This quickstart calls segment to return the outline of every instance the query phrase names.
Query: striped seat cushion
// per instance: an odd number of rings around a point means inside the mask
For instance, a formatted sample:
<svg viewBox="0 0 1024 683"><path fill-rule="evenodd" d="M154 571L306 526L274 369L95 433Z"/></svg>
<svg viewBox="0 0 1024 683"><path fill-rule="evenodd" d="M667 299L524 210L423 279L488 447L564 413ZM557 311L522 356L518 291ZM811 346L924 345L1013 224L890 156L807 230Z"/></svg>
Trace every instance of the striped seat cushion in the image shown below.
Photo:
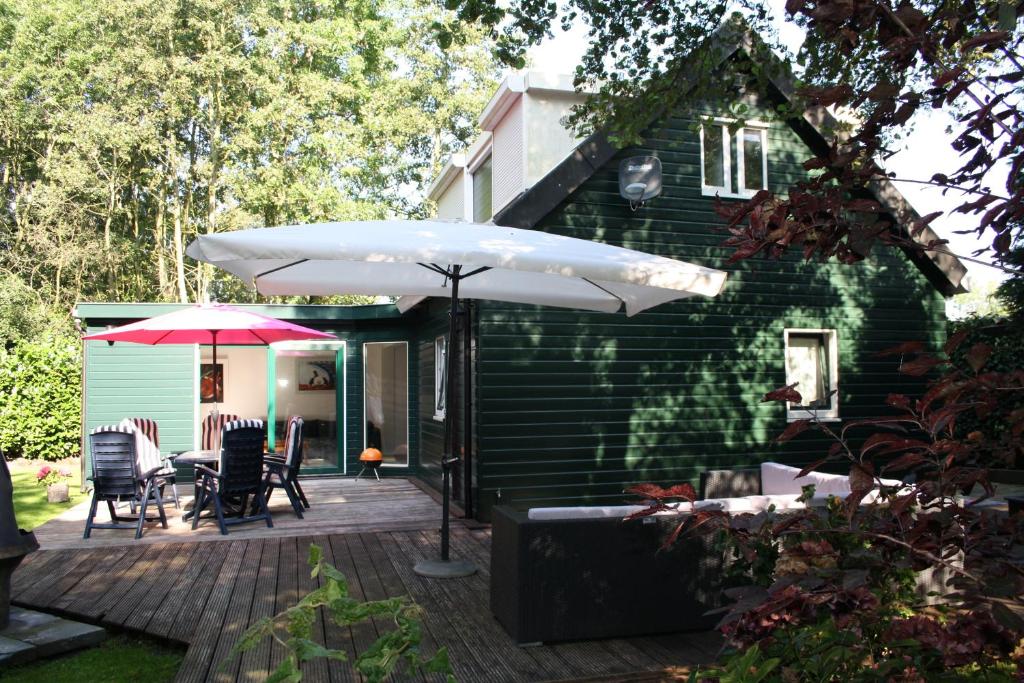
<svg viewBox="0 0 1024 683"><path fill-rule="evenodd" d="M148 428L156 429L155 422L144 418L125 418L118 426L135 435L136 459L140 472L144 473L156 469L163 469L164 463L159 448L151 437ZM145 423L152 423L152 425L141 425L135 420L141 420Z"/></svg>
<svg viewBox="0 0 1024 683"><path fill-rule="evenodd" d="M203 450L211 450L215 448L215 442L220 432L226 424L240 419L237 415L229 414L212 414L205 417L201 426L201 441L200 448Z"/></svg>
<svg viewBox="0 0 1024 683"><path fill-rule="evenodd" d="M302 417L294 416L288 419L286 438L285 464L290 467L295 465L295 459L301 443L304 421Z"/></svg>

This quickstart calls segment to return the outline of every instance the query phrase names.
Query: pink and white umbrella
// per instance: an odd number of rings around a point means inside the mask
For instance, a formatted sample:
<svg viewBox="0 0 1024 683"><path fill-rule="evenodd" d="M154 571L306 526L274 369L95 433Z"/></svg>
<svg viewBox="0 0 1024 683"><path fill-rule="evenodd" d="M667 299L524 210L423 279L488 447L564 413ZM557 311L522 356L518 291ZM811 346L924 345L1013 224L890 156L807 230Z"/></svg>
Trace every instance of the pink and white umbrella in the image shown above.
<svg viewBox="0 0 1024 683"><path fill-rule="evenodd" d="M119 327L83 336L83 340L104 340L110 342L130 342L153 345L160 344L203 344L212 345L214 374L217 372L217 343L232 345L266 345L280 341L336 339L334 335L224 304L200 304ZM214 400L217 398L218 377L214 376Z"/></svg>

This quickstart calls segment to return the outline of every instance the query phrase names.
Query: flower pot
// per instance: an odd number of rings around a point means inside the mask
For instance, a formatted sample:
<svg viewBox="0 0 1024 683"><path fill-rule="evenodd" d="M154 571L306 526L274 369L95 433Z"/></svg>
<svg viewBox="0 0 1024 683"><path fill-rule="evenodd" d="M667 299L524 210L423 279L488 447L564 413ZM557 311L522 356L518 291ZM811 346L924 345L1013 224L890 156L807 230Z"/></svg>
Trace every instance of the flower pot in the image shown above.
<svg viewBox="0 0 1024 683"><path fill-rule="evenodd" d="M69 501L69 488L67 483L55 483L47 486L47 499L49 503L61 503Z"/></svg>

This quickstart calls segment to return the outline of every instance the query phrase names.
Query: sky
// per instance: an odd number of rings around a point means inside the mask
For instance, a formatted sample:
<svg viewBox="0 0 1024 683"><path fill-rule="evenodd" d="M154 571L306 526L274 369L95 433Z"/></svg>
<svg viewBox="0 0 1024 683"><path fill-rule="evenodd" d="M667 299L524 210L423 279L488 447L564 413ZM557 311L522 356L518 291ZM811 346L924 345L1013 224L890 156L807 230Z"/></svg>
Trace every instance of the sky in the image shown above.
<svg viewBox="0 0 1024 683"><path fill-rule="evenodd" d="M953 123L946 112L923 111L912 120L912 132L905 136L896 154L885 161L886 169L896 173L896 177L917 180L929 180L933 174L940 172L951 173L963 163L948 143L950 138L945 129ZM562 32L557 25L553 27L554 37L531 49L528 56L533 68L571 74L580 61L587 44L586 30L582 24L578 24L569 32ZM974 258L971 254L983 244L975 235L959 235L954 232L976 225L977 217L946 213L930 225L939 236L950 241L949 249L959 256ZM962 196L953 192L943 196L940 189L915 183L897 182L897 187L921 215L940 210L947 212L963 202ZM971 282L979 284L1005 279L1003 271L979 263L965 262L968 272L968 287ZM778 25L782 42L795 53L804 39L802 30L791 23L779 21ZM776 16L783 17L782 0L770 0ZM992 261L987 254L975 258L985 262ZM936 140L943 140L943 144L936 144Z"/></svg>

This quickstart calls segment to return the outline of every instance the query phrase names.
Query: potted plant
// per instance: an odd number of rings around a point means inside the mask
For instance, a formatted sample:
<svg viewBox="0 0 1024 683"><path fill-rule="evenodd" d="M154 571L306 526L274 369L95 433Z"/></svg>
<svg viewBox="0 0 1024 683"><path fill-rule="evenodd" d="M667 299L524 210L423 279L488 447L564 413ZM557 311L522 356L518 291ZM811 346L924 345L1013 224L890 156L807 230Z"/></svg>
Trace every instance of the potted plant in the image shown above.
<svg viewBox="0 0 1024 683"><path fill-rule="evenodd" d="M47 487L47 500L51 503L60 503L69 501L69 490L68 481L71 476L70 470L63 468L58 469L45 465L37 472L37 483Z"/></svg>

